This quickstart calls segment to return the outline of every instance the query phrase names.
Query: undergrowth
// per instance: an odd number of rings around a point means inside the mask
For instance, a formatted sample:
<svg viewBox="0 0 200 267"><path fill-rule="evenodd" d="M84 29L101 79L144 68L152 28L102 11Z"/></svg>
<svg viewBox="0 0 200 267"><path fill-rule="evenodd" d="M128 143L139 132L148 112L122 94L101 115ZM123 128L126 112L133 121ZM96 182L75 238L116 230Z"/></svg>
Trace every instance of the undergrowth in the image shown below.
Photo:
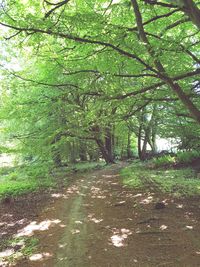
<svg viewBox="0 0 200 267"><path fill-rule="evenodd" d="M170 155L166 155L159 157L153 159L152 162L153 163L155 167L163 167L173 165L186 164L186 165L190 164L196 160L199 159L200 161L200 151L192 150L190 151L179 151L176 155L172 156Z"/></svg>
<svg viewBox="0 0 200 267"><path fill-rule="evenodd" d="M176 169L170 169L170 168L166 170L162 169L149 169L147 164L135 164L137 165L132 165L125 168L121 171L121 175L123 178L123 184L127 185L134 188L141 189L148 189L148 182L154 184L155 190L159 190L160 192L164 192L172 194L176 196L189 196L200 195L200 179L197 178L195 171L190 168Z"/></svg>
<svg viewBox="0 0 200 267"><path fill-rule="evenodd" d="M2 243L1 241L0 248L1 253L0 260L0 264L6 262L10 264L14 264L16 260L19 260L20 258L29 257L37 251L38 247L39 241L37 238L33 237L16 237L18 238L13 238L5 240ZM7 252L9 249L10 253L8 254Z"/></svg>
<svg viewBox="0 0 200 267"><path fill-rule="evenodd" d="M72 173L81 173L96 169L102 168L106 164L102 162L87 162L83 163L72 164L68 166L52 169L49 173L44 165L18 166L20 167L4 167L0 168L0 199L8 197L15 197L24 194L28 193L33 192L47 188L56 188L62 181L62 184L67 185L72 179Z"/></svg>

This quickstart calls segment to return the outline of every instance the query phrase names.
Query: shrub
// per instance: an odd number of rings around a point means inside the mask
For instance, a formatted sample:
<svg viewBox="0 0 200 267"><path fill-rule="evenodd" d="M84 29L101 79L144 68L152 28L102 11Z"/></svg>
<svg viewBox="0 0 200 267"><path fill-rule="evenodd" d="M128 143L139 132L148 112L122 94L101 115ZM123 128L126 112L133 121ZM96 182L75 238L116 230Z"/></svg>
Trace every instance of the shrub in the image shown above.
<svg viewBox="0 0 200 267"><path fill-rule="evenodd" d="M177 162L180 163L190 163L196 159L200 158L200 151L193 150L191 151L178 152L177 155Z"/></svg>
<svg viewBox="0 0 200 267"><path fill-rule="evenodd" d="M173 157L169 155L165 155L165 156L160 157L153 160L153 162L156 167L160 167L173 164L175 163L175 157Z"/></svg>

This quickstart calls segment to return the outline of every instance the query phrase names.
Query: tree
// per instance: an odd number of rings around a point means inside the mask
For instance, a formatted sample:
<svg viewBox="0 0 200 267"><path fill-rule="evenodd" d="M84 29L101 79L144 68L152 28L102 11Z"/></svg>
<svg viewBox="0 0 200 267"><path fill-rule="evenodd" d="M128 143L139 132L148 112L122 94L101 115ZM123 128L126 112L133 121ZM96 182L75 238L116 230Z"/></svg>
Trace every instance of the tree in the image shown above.
<svg viewBox="0 0 200 267"><path fill-rule="evenodd" d="M0 23L4 31L1 40L3 49L2 56L4 81L4 108L2 112L4 121L9 133L19 140L25 154L31 154L33 158L61 165L67 162L103 157L108 164L114 162L115 154L119 157L130 157L133 149L133 139L137 137L140 158L145 158L148 143L155 153L156 135L162 135L163 126L160 117L172 118L174 128L176 124L176 118L182 124L184 120L192 124L192 120L200 122L200 108L198 75L200 74L198 52L198 33L193 25L186 19L182 20L182 11L186 12L175 5L156 2L149 5L142 1L133 0L129 1L111 2L94 0L83 2L77 0L63 1L57 3L45 1L27 1L26 6L22 0L18 0L14 3L8 0L4 5L0 15ZM13 69L11 65L4 63L8 54L18 62L19 67ZM180 131L171 134L181 136ZM7 109L9 116L5 115ZM156 15L152 12L156 10Z"/></svg>

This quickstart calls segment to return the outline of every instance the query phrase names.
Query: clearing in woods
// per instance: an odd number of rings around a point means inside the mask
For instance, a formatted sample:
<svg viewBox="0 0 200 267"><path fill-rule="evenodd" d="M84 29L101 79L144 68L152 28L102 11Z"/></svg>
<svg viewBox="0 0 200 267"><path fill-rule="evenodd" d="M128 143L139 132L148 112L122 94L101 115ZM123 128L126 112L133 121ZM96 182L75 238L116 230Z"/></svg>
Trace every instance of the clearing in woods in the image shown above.
<svg viewBox="0 0 200 267"><path fill-rule="evenodd" d="M32 267L50 266L63 267L104 267L108 266L112 267L151 266L169 266L174 267L178 266L182 267L187 266L200 266L200 242L199 238L200 226L199 220L200 218L199 210L200 204L200 198L176 199L166 195L158 193L151 187L151 191L139 190L129 188L121 183L119 172L122 165L114 165L103 170L94 171L83 175L80 174L78 179L62 193L52 193L50 202L45 202L38 215L25 223L22 220L27 212L18 216L18 221L22 221L22 226L18 230L18 236L36 236L39 240L39 244L38 251L29 258L19 261L16 266L21 267L29 266ZM155 204L163 200L166 208L156 209Z"/></svg>

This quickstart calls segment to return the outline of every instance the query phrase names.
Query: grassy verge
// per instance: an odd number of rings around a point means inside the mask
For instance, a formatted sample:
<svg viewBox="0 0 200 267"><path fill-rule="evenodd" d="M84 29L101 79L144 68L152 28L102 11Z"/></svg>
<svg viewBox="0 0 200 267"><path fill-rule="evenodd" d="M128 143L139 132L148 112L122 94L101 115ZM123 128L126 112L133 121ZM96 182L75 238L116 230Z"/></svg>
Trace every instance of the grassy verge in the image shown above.
<svg viewBox="0 0 200 267"><path fill-rule="evenodd" d="M5 167L0 169L0 199L7 197L16 197L16 196L36 191L40 189L51 187L55 186L55 181L51 178L53 177L47 177L37 176L37 173L34 173L34 168L30 170L29 168L25 167L19 167L13 168Z"/></svg>
<svg viewBox="0 0 200 267"><path fill-rule="evenodd" d="M123 183L131 187L139 189L144 188L148 188L149 183L154 186L157 191L169 193L179 197L184 196L191 196L200 195L200 179L196 178L196 173L191 168L175 169L170 169L170 168L166 170L162 169L155 170L149 169L147 165L138 163L132 165L125 168L121 171L121 175L123 178Z"/></svg>
<svg viewBox="0 0 200 267"><path fill-rule="evenodd" d="M85 172L101 168L105 166L105 163L103 162L81 162L76 164L75 164L68 167L69 171Z"/></svg>
<svg viewBox="0 0 200 267"><path fill-rule="evenodd" d="M11 167L6 167L0 168L0 199L3 199L7 197L15 197L24 194L28 193L33 192L47 188L56 188L60 184L68 185L73 179L71 175L73 173L82 173L96 169L102 168L106 164L102 162L86 162L84 163L79 163L65 167L58 168L54 170L49 174L45 169L45 166L35 166L15 167L17 168Z"/></svg>

